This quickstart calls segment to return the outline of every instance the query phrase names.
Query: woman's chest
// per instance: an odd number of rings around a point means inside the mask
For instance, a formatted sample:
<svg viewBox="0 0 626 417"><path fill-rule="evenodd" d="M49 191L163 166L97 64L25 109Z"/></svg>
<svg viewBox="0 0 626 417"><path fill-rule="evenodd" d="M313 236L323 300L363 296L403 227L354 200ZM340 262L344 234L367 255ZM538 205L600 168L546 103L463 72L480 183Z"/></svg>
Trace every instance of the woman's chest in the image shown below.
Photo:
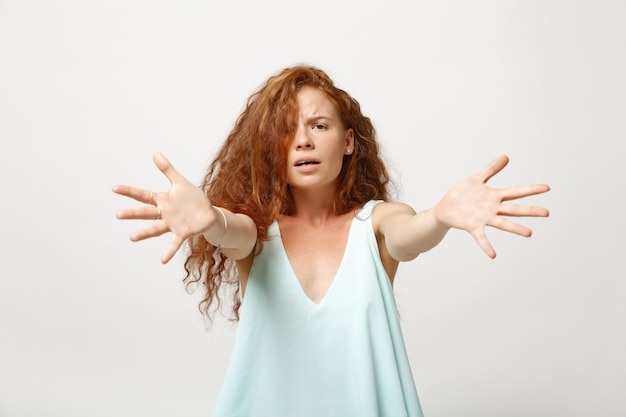
<svg viewBox="0 0 626 417"><path fill-rule="evenodd" d="M336 278L338 271L345 256L349 238L351 222L342 222L330 228L316 228L291 224L286 227L281 226L281 238L291 269L303 291L311 301L317 304L321 302Z"/></svg>

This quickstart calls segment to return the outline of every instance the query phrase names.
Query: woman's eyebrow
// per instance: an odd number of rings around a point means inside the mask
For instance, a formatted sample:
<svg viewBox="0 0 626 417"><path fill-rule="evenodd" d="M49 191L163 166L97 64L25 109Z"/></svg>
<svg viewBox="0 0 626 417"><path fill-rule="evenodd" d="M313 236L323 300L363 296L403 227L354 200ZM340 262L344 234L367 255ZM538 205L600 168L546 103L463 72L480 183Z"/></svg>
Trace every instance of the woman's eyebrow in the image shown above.
<svg viewBox="0 0 626 417"><path fill-rule="evenodd" d="M321 121L331 121L332 119L331 117L322 115L317 115L319 116L313 116L306 119L306 122L309 123L313 123Z"/></svg>

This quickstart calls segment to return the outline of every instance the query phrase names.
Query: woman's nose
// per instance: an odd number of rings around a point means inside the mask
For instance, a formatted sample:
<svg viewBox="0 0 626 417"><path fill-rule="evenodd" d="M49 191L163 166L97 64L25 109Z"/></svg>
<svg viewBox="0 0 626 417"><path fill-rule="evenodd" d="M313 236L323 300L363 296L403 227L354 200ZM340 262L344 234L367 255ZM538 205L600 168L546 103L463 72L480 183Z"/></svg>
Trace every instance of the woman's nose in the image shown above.
<svg viewBox="0 0 626 417"><path fill-rule="evenodd" d="M297 149L309 149L313 148L313 142L310 136L307 131L305 127L299 127L296 133L295 141L295 145Z"/></svg>

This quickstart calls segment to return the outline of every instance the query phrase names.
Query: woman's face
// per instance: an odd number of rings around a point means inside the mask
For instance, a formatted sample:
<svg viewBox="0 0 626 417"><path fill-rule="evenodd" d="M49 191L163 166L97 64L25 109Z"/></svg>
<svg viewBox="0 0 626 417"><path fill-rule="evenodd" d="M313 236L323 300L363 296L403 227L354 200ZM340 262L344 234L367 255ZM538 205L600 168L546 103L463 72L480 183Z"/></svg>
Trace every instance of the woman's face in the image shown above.
<svg viewBox="0 0 626 417"><path fill-rule="evenodd" d="M333 103L319 90L313 87L305 86L298 91L298 118L295 136L289 150L288 182L291 188L318 189L332 192L337 188L338 177L342 167L344 155L352 153L354 146L354 130L345 128Z"/></svg>

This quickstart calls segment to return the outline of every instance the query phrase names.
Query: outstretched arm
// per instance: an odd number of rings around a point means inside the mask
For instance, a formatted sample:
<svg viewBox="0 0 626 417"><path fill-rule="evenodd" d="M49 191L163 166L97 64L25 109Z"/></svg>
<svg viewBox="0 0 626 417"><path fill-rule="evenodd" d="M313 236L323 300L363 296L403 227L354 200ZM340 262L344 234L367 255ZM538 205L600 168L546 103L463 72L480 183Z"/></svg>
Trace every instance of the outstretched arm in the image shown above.
<svg viewBox="0 0 626 417"><path fill-rule="evenodd" d="M549 186L542 184L529 185L500 189L487 187L487 181L502 170L509 162L508 156L499 156L484 169L450 188L438 204L432 208L417 214L405 204L390 204L381 214L379 225L388 252L395 259L401 261L409 260L437 245L451 227L467 231L489 257L494 258L496 253L483 231L486 225L508 232L527 237L531 236L531 230L506 217L546 217L550 214L545 208L516 204L511 204L506 202L549 191Z"/></svg>
<svg viewBox="0 0 626 417"><path fill-rule="evenodd" d="M115 185L112 192L128 197L145 204L144 206L119 211L116 215L118 219L152 220L152 224L133 233L130 237L132 241L138 241L162 235L168 232L172 233L171 242L160 260L166 264L180 248L185 240L193 236L204 235L208 242L221 248L225 255L234 259L240 259L249 255L253 249L256 242L256 227L252 219L242 214L236 214L224 209L219 209L213 206L202 190L190 182L173 168L170 162L161 153L156 153L153 158L156 165L172 184L169 190L159 193L125 185ZM219 210L224 213L224 218Z"/></svg>

